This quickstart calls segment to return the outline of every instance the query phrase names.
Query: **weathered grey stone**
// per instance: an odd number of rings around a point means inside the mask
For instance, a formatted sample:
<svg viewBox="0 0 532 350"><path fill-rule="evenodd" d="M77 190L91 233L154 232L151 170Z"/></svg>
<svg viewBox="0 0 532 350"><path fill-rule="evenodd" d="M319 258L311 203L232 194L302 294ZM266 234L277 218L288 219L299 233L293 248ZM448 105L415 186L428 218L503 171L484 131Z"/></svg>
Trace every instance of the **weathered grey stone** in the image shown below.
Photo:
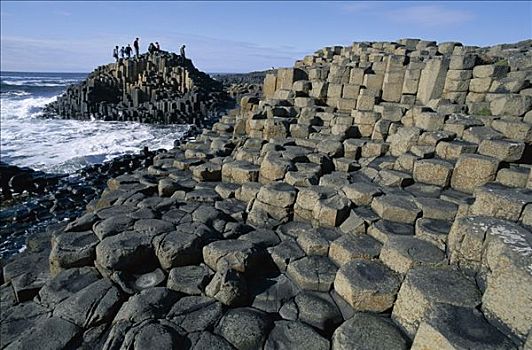
<svg viewBox="0 0 532 350"><path fill-rule="evenodd" d="M38 323L26 333L10 344L6 349L30 349L34 348L43 349L61 349L75 347L76 341L76 337L81 333L82 329L76 325L68 321L58 317L52 317L43 320Z"/></svg>
<svg viewBox="0 0 532 350"><path fill-rule="evenodd" d="M329 251L329 258L340 267L349 262L355 259L367 259L369 260L378 257L380 253L382 245L376 240L370 236L362 234L363 235L345 235L337 239L332 242Z"/></svg>
<svg viewBox="0 0 532 350"><path fill-rule="evenodd" d="M164 287L156 287L143 290L138 294L131 296L128 301L123 304L114 319L114 323L121 321L128 321L136 323L149 319L158 318L164 318L172 306L179 298L178 294L172 290Z"/></svg>
<svg viewBox="0 0 532 350"><path fill-rule="evenodd" d="M291 277L297 285L303 289L327 292L333 284L337 269L337 268L327 257L319 256L308 256L289 263L286 271L289 277Z"/></svg>
<svg viewBox="0 0 532 350"><path fill-rule="evenodd" d="M203 224L193 223L191 224L183 224L177 227L177 231L170 232L156 237L153 242L156 254L160 264L164 269L168 270L175 267L197 264L201 261L203 247L211 241L215 236L214 232Z"/></svg>
<svg viewBox="0 0 532 350"><path fill-rule="evenodd" d="M525 144L522 142L513 141L509 140L482 140L479 145L478 152L483 155L490 156L506 162L514 162L520 160L522 156L525 149Z"/></svg>
<svg viewBox="0 0 532 350"><path fill-rule="evenodd" d="M438 303L442 303L473 308L479 305L481 296L474 282L468 279L458 271L448 267L417 266L411 269L408 273L398 293L396 302L392 313L392 317L403 329L409 337L413 337L418 329L419 325L425 318L427 313ZM446 285L446 289L441 287Z"/></svg>
<svg viewBox="0 0 532 350"><path fill-rule="evenodd" d="M132 272L142 272L153 271L156 267L156 259L151 241L151 237L141 232L131 231L104 238L101 243L96 246L96 260L97 264L105 269L112 271L118 270Z"/></svg>
<svg viewBox="0 0 532 350"><path fill-rule="evenodd" d="M332 350L367 349L383 350L394 349L407 349L408 345L407 341L398 328L389 319L369 313L359 313L357 312L349 319L342 324L334 333L332 339Z"/></svg>
<svg viewBox="0 0 532 350"><path fill-rule="evenodd" d="M422 210L423 218L452 221L455 217L458 210L458 206L451 202L444 200L436 198L422 197L415 197L414 200L418 207Z"/></svg>
<svg viewBox="0 0 532 350"><path fill-rule="evenodd" d="M452 349L515 349L515 345L507 338L495 328L487 322L480 312L475 309L467 308L443 304L434 307L425 321L420 324L412 345L412 349L422 349L436 347Z"/></svg>
<svg viewBox="0 0 532 350"><path fill-rule="evenodd" d="M203 331L207 329L211 329L219 321L223 314L222 304L214 299L203 296L188 296L182 298L173 305L167 315L167 319L173 322L183 329L188 333L192 332Z"/></svg>
<svg viewBox="0 0 532 350"><path fill-rule="evenodd" d="M451 178L451 174L454 166L450 163L442 160L430 159L422 159L424 160L419 160L414 163L413 176L415 181L439 186L444 187L448 185Z"/></svg>
<svg viewBox="0 0 532 350"><path fill-rule="evenodd" d="M197 350L206 350L213 349L228 350L232 350L235 348L222 337L211 333L208 331L204 331L200 333L193 333L189 336L189 340L190 338L192 344L190 349Z"/></svg>
<svg viewBox="0 0 532 350"><path fill-rule="evenodd" d="M414 227L409 224L399 223L386 220L379 220L374 223L369 227L368 231L368 235L374 238L381 243L387 242L389 238L399 235L405 235L409 236L414 235Z"/></svg>
<svg viewBox="0 0 532 350"><path fill-rule="evenodd" d="M232 269L227 269L219 269L205 289L205 294L221 302L222 304L233 307L246 304L248 296L247 285L246 281L240 273Z"/></svg>
<svg viewBox="0 0 532 350"><path fill-rule="evenodd" d="M339 228L341 232L354 235L358 234L362 234L366 233L367 227L367 223L362 216L358 215L354 210L351 210L348 218L341 224Z"/></svg>
<svg viewBox="0 0 532 350"><path fill-rule="evenodd" d="M383 263L396 272L402 275L406 274L411 268L417 265L428 265L435 266L448 264L445 253L436 246L426 241L416 237L410 236L397 236L395 237L390 237L383 246L380 254L380 258Z"/></svg>
<svg viewBox="0 0 532 350"><path fill-rule="evenodd" d="M323 199L319 199L316 204L312 210L313 217L319 224L321 226L335 227L339 225L348 217L349 213L350 201L342 195L338 194L329 198Z"/></svg>
<svg viewBox="0 0 532 350"><path fill-rule="evenodd" d="M375 197L371 203L371 207L381 218L395 222L406 223L414 223L416 219L421 213L419 209L415 204L413 200L405 196L391 195L385 195L383 196Z"/></svg>
<svg viewBox="0 0 532 350"><path fill-rule="evenodd" d="M525 96L517 94L501 94L497 96L499 97L490 102L490 109L493 115L509 115L518 117L523 115L531 109L532 105L532 96Z"/></svg>
<svg viewBox="0 0 532 350"><path fill-rule="evenodd" d="M293 301L297 309L297 319L305 323L323 331L329 332L336 328L343 320L340 312L334 301L328 293L320 293L303 291L296 296Z"/></svg>
<svg viewBox="0 0 532 350"><path fill-rule="evenodd" d="M437 246L440 250L445 251L446 249L448 233L449 233L451 226L449 222L441 220L437 220L421 218L416 221L415 230L415 235L421 239L425 240Z"/></svg>
<svg viewBox="0 0 532 350"><path fill-rule="evenodd" d="M261 179L265 179L265 182L269 182L274 181L281 180L285 177L286 172L296 170L293 164L290 160L283 159L277 154L273 152L268 152L265 156L262 161L260 167L260 173Z"/></svg>
<svg viewBox="0 0 532 350"><path fill-rule="evenodd" d="M75 268L64 270L48 281L44 285L39 291L39 303L47 307L52 307L82 289L96 281L100 278L100 276L96 269L92 267L85 267L81 268Z"/></svg>
<svg viewBox="0 0 532 350"><path fill-rule="evenodd" d="M63 269L92 265L96 255L95 250L98 243L98 237L91 231L84 231L82 232L71 232L54 235L51 240L52 248L49 259L50 263L50 271L52 274L56 274Z"/></svg>
<svg viewBox="0 0 532 350"><path fill-rule="evenodd" d="M443 159L448 160L456 160L463 154L470 153L474 153L477 149L477 145L475 144L459 140L455 140L451 141L443 141L439 142L436 146L436 152L437 156Z"/></svg>
<svg viewBox="0 0 532 350"><path fill-rule="evenodd" d="M243 240L237 240L232 239L213 242L203 247L203 258L205 263L213 270L217 271L226 267L231 268L239 272L245 272L249 269L255 267L259 262L259 253L256 247L251 242Z"/></svg>
<svg viewBox="0 0 532 350"><path fill-rule="evenodd" d="M286 302L294 297L300 290L286 275L280 274L279 276L270 278L257 278L249 280L248 289L251 301L251 306L259 310L269 313L277 313Z"/></svg>
<svg viewBox="0 0 532 350"><path fill-rule="evenodd" d="M318 255L327 256L331 242L340 236L341 233L338 230L321 228L322 229L315 229L307 230L298 235L297 240L299 245L307 255Z"/></svg>
<svg viewBox="0 0 532 350"><path fill-rule="evenodd" d="M54 310L54 316L60 317L73 323L82 328L89 328L110 321L120 306L122 300L122 296L119 290L112 284L110 280L104 278L93 283L82 289L73 295L69 297L57 305Z"/></svg>
<svg viewBox="0 0 532 350"><path fill-rule="evenodd" d="M262 187L259 191L257 195L257 199L264 203L268 204L273 206L286 208L289 207L295 203L297 191L294 187L286 183L282 182L273 182Z"/></svg>
<svg viewBox="0 0 532 350"><path fill-rule="evenodd" d="M172 196L175 192L183 189L179 184L179 183L169 178L164 178L158 181L158 193L160 197L168 197Z"/></svg>
<svg viewBox="0 0 532 350"><path fill-rule="evenodd" d="M268 249L269 254L271 255L272 259L277 267L281 271L286 271L287 266L291 262L301 258L305 256L305 254L298 244L294 239L286 239L276 246Z"/></svg>
<svg viewBox="0 0 532 350"><path fill-rule="evenodd" d="M272 322L266 314L260 311L250 308L236 308L228 311L220 321L215 331L216 333L223 337L234 346L237 350L249 350L258 349L262 347L272 326Z"/></svg>
<svg viewBox="0 0 532 350"><path fill-rule="evenodd" d="M183 331L174 324L165 320L153 319L155 320L146 320L136 324L125 334L124 341L122 345L123 348L130 348L133 346L136 348L151 348L155 342L159 348L178 348L184 345L184 338L181 332Z"/></svg>
<svg viewBox="0 0 532 350"><path fill-rule="evenodd" d="M209 281L212 274L207 267L190 265L190 266L175 267L170 270L168 275L167 288L171 289L177 292L190 295L201 295Z"/></svg>
<svg viewBox="0 0 532 350"><path fill-rule="evenodd" d="M484 281L486 288L482 297L482 311L491 323L511 336L514 341L519 344L523 343L529 333L532 322L532 306L529 301L529 297L532 292L532 273L530 265L530 255L532 251L532 236L530 232L518 225L502 220L496 220L486 231L481 260L482 261L481 276Z"/></svg>
<svg viewBox="0 0 532 350"><path fill-rule="evenodd" d="M518 189L510 188L497 184L488 184L475 190L475 201L470 208L470 215L474 215L491 217L504 219L510 221L517 222L525 206L532 202L532 190L524 189Z"/></svg>
<svg viewBox="0 0 532 350"><path fill-rule="evenodd" d="M193 178L198 181L202 182L203 181L220 181L222 177L222 165L211 162L207 162L197 166L191 167L192 171Z"/></svg>
<svg viewBox="0 0 532 350"><path fill-rule="evenodd" d="M264 345L264 350L282 350L324 350L329 349L329 341L317 333L313 328L302 323L301 322L280 320L275 322L275 326L270 333Z"/></svg>
<svg viewBox="0 0 532 350"><path fill-rule="evenodd" d="M215 190L220 196L221 198L225 199L232 198L235 196L235 192L240 188L240 185L235 183L225 183L223 182L216 185Z"/></svg>
<svg viewBox="0 0 532 350"><path fill-rule="evenodd" d="M339 269L334 282L334 287L337 293L349 303L355 310L362 311L382 312L392 307L397 293L400 286L400 280L399 276L378 261L371 261L363 259L355 259L345 264Z"/></svg>
<svg viewBox="0 0 532 350"><path fill-rule="evenodd" d="M0 318L0 346L4 348L13 341L19 338L41 320L47 319L50 315L50 311L46 308L34 302L27 302L15 304L16 300L14 292L9 284L7 284L11 290L12 296L12 305L8 306L5 302L4 288L2 288L1 301L2 299Z"/></svg>
<svg viewBox="0 0 532 350"><path fill-rule="evenodd" d="M481 155L471 154L462 154L456 164L451 180L451 185L454 189L468 193L472 193L477 187L481 186L490 181L494 180L496 175L499 164L499 161L493 158Z"/></svg>

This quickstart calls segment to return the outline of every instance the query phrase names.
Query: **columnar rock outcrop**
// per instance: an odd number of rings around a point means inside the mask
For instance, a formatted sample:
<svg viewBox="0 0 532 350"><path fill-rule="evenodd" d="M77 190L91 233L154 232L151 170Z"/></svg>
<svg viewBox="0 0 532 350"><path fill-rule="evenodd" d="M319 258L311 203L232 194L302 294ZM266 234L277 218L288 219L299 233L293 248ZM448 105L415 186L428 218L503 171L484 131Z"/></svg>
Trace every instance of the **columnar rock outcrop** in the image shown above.
<svg viewBox="0 0 532 350"><path fill-rule="evenodd" d="M128 59L121 59L117 62L98 67L83 82L69 87L65 93L45 108L45 115L58 115L63 118L76 119L99 119L163 124L178 123L194 123L202 126L204 120L222 110L229 101L223 90L222 84L195 68L191 60L168 52L161 51L149 54L149 53Z"/></svg>
<svg viewBox="0 0 532 350"><path fill-rule="evenodd" d="M149 168L111 179L104 194L88 206L86 215L53 233L51 253L45 249L23 254L5 266L2 293L2 346L30 346L38 335L41 344L64 344L106 349L142 347L157 337L159 347L263 349L290 348L335 349L372 348L401 349L512 349L529 347L532 341L532 181L531 42L485 48L466 47L460 44L405 39L392 43L356 43L347 47L327 47L265 78L262 99L243 97L241 105L195 139L156 157ZM51 270L41 265L48 258Z"/></svg>

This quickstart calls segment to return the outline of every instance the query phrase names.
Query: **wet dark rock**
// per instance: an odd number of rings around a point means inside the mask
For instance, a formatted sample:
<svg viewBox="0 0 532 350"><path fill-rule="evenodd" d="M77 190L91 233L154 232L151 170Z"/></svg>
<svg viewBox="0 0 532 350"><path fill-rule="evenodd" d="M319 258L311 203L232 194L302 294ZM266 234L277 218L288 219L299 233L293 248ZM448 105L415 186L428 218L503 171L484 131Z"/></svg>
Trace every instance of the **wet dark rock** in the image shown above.
<svg viewBox="0 0 532 350"><path fill-rule="evenodd" d="M252 308L246 307L244 308L238 308L229 310L220 321L216 328L215 333L223 337L237 349L242 350L248 350L257 349L262 347L270 330L273 326L271 321L267 314Z"/></svg>
<svg viewBox="0 0 532 350"><path fill-rule="evenodd" d="M325 350L329 349L330 343L329 341L318 333L311 327L300 322L280 320L275 322L275 325L268 337L263 349L272 350Z"/></svg>
<svg viewBox="0 0 532 350"><path fill-rule="evenodd" d="M179 297L177 293L164 287L155 287L142 290L141 292L130 297L128 301L124 303L114 318L114 322L123 321L128 321L136 323L141 322L147 319L164 318L171 308L173 304L177 301Z"/></svg>
<svg viewBox="0 0 532 350"><path fill-rule="evenodd" d="M10 345L7 349L43 349L48 350L70 348L75 348L78 342L77 336L81 333L82 329L78 326L64 319L57 317L52 317L43 320L34 325L27 333L22 335Z"/></svg>
<svg viewBox="0 0 532 350"><path fill-rule="evenodd" d="M197 266L192 265L188 266L178 267L172 268L169 272L167 286L168 288L180 293L191 295L201 295L204 291L210 279L212 272L205 266Z"/></svg>
<svg viewBox="0 0 532 350"><path fill-rule="evenodd" d="M93 283L82 289L73 295L69 297L57 305L54 310L54 315L70 321L82 328L87 328L101 324L110 321L118 310L122 302L122 293L112 284L110 280L104 278Z"/></svg>
<svg viewBox="0 0 532 350"><path fill-rule="evenodd" d="M47 281L39 291L39 303L47 307L52 307L91 284L95 282L101 277L95 268L91 267L84 267L82 268L75 268L64 270L62 271L53 278Z"/></svg>
<svg viewBox="0 0 532 350"><path fill-rule="evenodd" d="M203 296L191 296L187 297L184 297L175 303L172 308L168 313L167 318L181 327L187 332L195 332L212 329L218 322L222 316L223 311L222 304L214 299Z"/></svg>

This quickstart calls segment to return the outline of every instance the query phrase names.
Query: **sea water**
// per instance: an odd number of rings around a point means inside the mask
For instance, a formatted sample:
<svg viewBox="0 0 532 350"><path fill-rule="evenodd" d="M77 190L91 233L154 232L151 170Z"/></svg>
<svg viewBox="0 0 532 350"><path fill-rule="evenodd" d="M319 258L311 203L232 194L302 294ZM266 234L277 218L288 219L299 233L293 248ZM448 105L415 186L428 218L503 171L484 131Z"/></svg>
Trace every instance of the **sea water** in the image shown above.
<svg viewBox="0 0 532 350"><path fill-rule="evenodd" d="M185 125L158 126L131 122L85 121L39 118L41 110L45 105L55 100L68 86L84 79L88 74L68 73L37 73L1 72L0 107L0 159L6 163L19 166L26 166L36 170L54 173L70 174L88 165L97 164L128 153L138 153L145 145L151 149L172 148L175 139L180 139L190 126Z"/></svg>

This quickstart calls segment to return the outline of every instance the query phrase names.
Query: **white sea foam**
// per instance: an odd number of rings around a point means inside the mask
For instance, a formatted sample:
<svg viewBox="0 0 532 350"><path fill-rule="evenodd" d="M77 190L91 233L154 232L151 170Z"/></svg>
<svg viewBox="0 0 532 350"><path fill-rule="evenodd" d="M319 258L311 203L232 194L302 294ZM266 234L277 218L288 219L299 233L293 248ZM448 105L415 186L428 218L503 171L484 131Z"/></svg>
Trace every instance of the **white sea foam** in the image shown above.
<svg viewBox="0 0 532 350"><path fill-rule="evenodd" d="M97 120L85 121L35 118L43 107L58 97L42 97L10 96L3 93L1 97L1 105L0 154L3 161L14 165L25 166L44 171L63 173L71 173L87 165L101 162L128 153L138 153L142 147L147 146L151 149L164 148L172 148L174 140L182 138L183 133L190 127L183 125L159 126L128 122L106 122Z"/></svg>
<svg viewBox="0 0 532 350"><path fill-rule="evenodd" d="M60 87L65 86L71 84L75 82L75 80L61 80L56 82L52 82L48 80L43 81L37 80L20 80L16 81L6 80L2 80L2 84L14 86L23 86L46 87Z"/></svg>

